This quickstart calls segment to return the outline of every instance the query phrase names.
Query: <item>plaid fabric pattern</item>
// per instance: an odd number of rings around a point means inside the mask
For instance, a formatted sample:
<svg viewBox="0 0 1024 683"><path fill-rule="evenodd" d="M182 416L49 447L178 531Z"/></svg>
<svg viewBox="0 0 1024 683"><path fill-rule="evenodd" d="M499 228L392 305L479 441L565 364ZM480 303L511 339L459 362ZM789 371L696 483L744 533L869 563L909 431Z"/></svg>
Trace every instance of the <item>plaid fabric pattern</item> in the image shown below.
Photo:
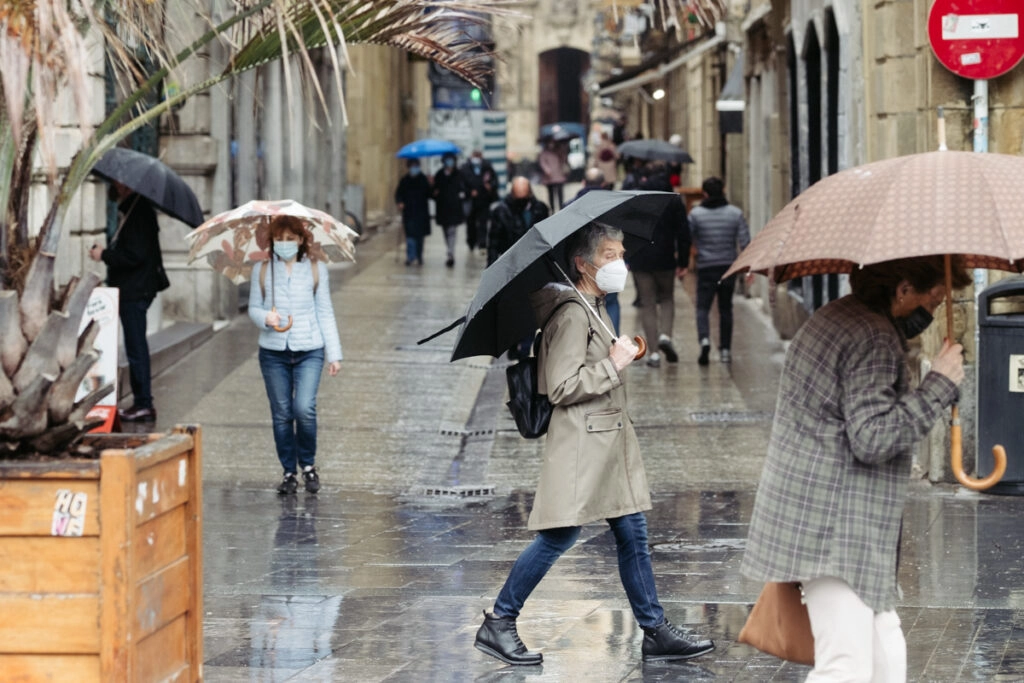
<svg viewBox="0 0 1024 683"><path fill-rule="evenodd" d="M893 610L897 596L896 577L897 549L913 448L956 399L958 391L952 380L930 372L916 389L909 389L903 337L888 318L870 310L851 295L822 307L797 333L787 354L766 461L753 511L742 573L758 581L797 581L829 576L843 579L875 612Z"/></svg>

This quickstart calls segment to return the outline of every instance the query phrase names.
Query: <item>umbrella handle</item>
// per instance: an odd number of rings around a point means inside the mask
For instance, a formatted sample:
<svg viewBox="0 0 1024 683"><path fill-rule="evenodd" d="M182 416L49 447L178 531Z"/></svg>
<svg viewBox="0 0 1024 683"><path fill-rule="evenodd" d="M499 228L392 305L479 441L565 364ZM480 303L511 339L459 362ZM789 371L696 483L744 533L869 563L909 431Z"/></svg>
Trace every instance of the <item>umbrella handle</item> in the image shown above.
<svg viewBox="0 0 1024 683"><path fill-rule="evenodd" d="M272 330L273 329L278 332L284 332L288 330L292 327L293 322L293 318L290 314L288 317L288 324L284 326L272 326ZM272 307L271 311L276 313L276 307Z"/></svg>
<svg viewBox="0 0 1024 683"><path fill-rule="evenodd" d="M1006 465L1006 453L1004 447L1000 445L993 446L992 450L994 461L994 469L987 477L979 479L970 476L965 473L962 462L962 437L961 426L959 421L958 406L954 405L953 410L950 436L951 442L951 469L958 482L966 488L977 491L988 489L998 482L1005 473Z"/></svg>
<svg viewBox="0 0 1024 683"><path fill-rule="evenodd" d="M635 356L634 360L639 360L643 358L646 353L647 349L647 344L644 338L638 335L634 337L634 341L638 347L638 351Z"/></svg>

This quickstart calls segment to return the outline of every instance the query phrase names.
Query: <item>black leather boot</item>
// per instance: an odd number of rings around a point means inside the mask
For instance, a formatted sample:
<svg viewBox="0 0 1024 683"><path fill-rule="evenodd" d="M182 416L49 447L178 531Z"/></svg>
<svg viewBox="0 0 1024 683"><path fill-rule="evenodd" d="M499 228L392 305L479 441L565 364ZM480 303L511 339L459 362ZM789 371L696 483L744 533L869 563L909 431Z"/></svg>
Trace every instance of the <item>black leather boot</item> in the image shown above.
<svg viewBox="0 0 1024 683"><path fill-rule="evenodd" d="M507 617L498 617L485 611L483 623L476 634L475 647L483 652L511 665L538 665L542 663L543 657L541 653L529 652L521 640L517 632L515 619Z"/></svg>
<svg viewBox="0 0 1024 683"><path fill-rule="evenodd" d="M644 661L667 661L693 658L710 652L715 648L712 640L699 640L688 637L674 625L665 620L662 624L654 628L644 628L644 637L642 647L642 653Z"/></svg>

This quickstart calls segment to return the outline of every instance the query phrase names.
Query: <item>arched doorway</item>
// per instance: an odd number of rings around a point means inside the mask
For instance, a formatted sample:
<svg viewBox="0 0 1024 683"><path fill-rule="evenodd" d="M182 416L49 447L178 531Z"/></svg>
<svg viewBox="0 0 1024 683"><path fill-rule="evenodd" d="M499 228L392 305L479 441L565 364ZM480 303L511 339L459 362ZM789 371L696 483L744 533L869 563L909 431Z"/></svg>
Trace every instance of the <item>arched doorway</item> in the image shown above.
<svg viewBox="0 0 1024 683"><path fill-rule="evenodd" d="M589 109L588 97L582 86L582 77L590 69L590 55L586 52L574 48L561 47L542 52L539 57L538 100L538 126L561 122L586 123Z"/></svg>

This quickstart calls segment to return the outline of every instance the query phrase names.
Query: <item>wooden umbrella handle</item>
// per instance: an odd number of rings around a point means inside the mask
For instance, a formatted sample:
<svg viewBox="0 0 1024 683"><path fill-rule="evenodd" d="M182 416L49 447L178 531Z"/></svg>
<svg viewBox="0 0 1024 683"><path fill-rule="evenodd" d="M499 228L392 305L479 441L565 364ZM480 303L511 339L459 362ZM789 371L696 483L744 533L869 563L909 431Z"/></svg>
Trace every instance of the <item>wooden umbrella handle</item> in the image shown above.
<svg viewBox="0 0 1024 683"><path fill-rule="evenodd" d="M638 347L638 351L635 356L634 360L639 360L643 358L646 353L647 349L647 344L644 338L640 336L635 336L634 341Z"/></svg>
<svg viewBox="0 0 1024 683"><path fill-rule="evenodd" d="M962 429L959 419L958 406L954 405L952 409L953 422L951 426L951 469L958 482L966 488L977 491L988 489L1000 481L1006 471L1006 453L1004 447L1000 445L993 446L992 450L994 461L993 471L986 477L980 479L972 477L964 471L962 460Z"/></svg>
<svg viewBox="0 0 1024 683"><path fill-rule="evenodd" d="M277 325L271 327L278 332L284 332L288 330L292 327L293 322L293 318L290 314L288 317L288 324L284 326ZM276 313L276 307L272 307L271 311Z"/></svg>

